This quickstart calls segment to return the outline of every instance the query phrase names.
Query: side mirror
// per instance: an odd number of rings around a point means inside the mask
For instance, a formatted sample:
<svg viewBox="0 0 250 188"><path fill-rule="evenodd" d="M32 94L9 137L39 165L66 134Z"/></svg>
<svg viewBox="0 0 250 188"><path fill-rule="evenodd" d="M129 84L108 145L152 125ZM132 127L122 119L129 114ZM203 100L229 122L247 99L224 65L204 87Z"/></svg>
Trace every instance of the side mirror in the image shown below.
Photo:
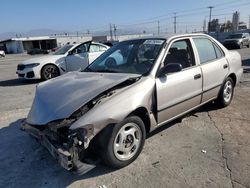
<svg viewBox="0 0 250 188"><path fill-rule="evenodd" d="M157 76L160 77L161 77L169 73L180 72L182 69L182 65L178 63L170 63L168 64L159 70Z"/></svg>

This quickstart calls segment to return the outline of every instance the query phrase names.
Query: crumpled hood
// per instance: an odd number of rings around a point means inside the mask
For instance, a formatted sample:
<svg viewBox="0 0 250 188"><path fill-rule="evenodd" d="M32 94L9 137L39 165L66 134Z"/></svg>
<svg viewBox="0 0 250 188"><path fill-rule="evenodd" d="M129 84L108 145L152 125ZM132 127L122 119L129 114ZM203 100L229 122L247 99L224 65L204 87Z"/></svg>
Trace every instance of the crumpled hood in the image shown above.
<svg viewBox="0 0 250 188"><path fill-rule="evenodd" d="M35 125L43 125L55 120L67 118L74 112L82 106L101 93L121 83L130 78L138 77L140 75L130 74L108 73L75 72L71 72L57 78L52 79L38 85L36 91L35 97L30 111L27 118L27 123Z"/></svg>
<svg viewBox="0 0 250 188"><path fill-rule="evenodd" d="M62 58L66 56L64 55L44 55L46 56L37 57L26 60L21 63L22 64L27 65L25 64L38 63L42 64L47 63L57 63L55 62Z"/></svg>

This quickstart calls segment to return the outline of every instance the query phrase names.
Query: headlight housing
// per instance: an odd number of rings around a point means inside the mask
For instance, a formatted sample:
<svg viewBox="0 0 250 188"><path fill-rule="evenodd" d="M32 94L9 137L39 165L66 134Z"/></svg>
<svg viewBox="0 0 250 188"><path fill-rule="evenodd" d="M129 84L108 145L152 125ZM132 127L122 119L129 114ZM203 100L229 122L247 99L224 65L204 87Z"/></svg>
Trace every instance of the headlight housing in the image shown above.
<svg viewBox="0 0 250 188"><path fill-rule="evenodd" d="M33 68L41 64L37 63L33 63L31 64L27 64L26 63L25 68Z"/></svg>

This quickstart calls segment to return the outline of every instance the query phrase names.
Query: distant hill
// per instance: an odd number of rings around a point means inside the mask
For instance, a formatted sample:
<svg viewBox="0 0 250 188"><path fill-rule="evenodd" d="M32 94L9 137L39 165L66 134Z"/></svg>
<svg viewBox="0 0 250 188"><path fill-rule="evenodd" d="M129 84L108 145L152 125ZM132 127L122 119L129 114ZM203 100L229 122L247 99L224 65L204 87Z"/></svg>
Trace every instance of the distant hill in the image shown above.
<svg viewBox="0 0 250 188"><path fill-rule="evenodd" d="M2 40L19 37L25 37L42 36L48 36L58 34L65 34L63 33L72 34L77 34L76 32L66 31L57 30L47 29L35 29L37 30L32 30L25 32L8 32L0 33L0 40ZM116 35L117 34L118 35L139 34L143 33L143 30L141 29L119 29L118 27ZM90 33L95 36L100 35L109 35L110 33L110 31L106 30L91 33L91 29L90 32ZM78 35L83 33L79 31Z"/></svg>

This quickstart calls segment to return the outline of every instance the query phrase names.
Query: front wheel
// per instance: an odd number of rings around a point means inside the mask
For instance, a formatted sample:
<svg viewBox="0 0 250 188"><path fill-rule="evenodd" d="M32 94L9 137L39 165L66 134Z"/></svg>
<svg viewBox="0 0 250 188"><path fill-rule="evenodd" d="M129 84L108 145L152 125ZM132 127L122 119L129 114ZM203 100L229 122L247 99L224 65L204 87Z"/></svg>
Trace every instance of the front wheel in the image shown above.
<svg viewBox="0 0 250 188"><path fill-rule="evenodd" d="M48 64L50 65L46 65L42 68L41 73L41 77L43 80L47 80L51 79L60 75L58 68L54 65Z"/></svg>
<svg viewBox="0 0 250 188"><path fill-rule="evenodd" d="M239 48L240 49L244 48L243 47L243 43L240 43Z"/></svg>
<svg viewBox="0 0 250 188"><path fill-rule="evenodd" d="M217 101L217 103L220 107L224 107L228 106L231 102L233 97L234 91L234 83L233 81L229 76L225 81L221 89L218 97L216 103Z"/></svg>
<svg viewBox="0 0 250 188"><path fill-rule="evenodd" d="M135 116L130 116L132 117L128 117L121 122L113 126L109 127L105 130L107 134L101 138L107 141L101 140L106 143L103 145L102 155L104 160L106 164L115 168L121 168L128 165L134 161L139 155L142 150L145 141L146 135L145 127L143 121L139 117Z"/></svg>

